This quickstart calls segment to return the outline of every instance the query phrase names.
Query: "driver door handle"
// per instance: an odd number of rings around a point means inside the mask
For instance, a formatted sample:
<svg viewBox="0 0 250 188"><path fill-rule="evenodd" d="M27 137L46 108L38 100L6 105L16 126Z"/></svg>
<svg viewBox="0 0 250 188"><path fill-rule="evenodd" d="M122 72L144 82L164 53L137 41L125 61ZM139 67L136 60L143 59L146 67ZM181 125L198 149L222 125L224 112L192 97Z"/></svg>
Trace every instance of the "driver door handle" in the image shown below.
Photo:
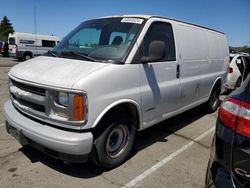
<svg viewBox="0 0 250 188"><path fill-rule="evenodd" d="M181 65L177 64L176 74L176 78L180 78L180 66Z"/></svg>

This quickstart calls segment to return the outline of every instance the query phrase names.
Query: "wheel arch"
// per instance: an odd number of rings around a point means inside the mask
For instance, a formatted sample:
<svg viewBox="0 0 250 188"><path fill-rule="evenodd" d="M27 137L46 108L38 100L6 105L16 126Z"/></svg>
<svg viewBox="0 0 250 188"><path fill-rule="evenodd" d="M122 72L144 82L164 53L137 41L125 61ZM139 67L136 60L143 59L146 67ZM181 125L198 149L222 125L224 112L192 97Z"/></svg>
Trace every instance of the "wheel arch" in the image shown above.
<svg viewBox="0 0 250 188"><path fill-rule="evenodd" d="M221 77L218 77L214 82L210 90L208 98L209 99L214 88L216 88L216 87L220 89L220 93L222 89L222 81Z"/></svg>
<svg viewBox="0 0 250 188"><path fill-rule="evenodd" d="M34 56L32 52L30 51L26 51L23 53L23 57L26 57L24 56L29 55L33 58Z"/></svg>
<svg viewBox="0 0 250 188"><path fill-rule="evenodd" d="M128 113L132 117L135 122L136 129L138 130L142 129L142 118L140 105L135 101L130 99L124 99L115 102L106 107L98 116L94 122L91 128L95 128L99 126L97 125L100 124L103 119L109 115L115 112L123 112Z"/></svg>

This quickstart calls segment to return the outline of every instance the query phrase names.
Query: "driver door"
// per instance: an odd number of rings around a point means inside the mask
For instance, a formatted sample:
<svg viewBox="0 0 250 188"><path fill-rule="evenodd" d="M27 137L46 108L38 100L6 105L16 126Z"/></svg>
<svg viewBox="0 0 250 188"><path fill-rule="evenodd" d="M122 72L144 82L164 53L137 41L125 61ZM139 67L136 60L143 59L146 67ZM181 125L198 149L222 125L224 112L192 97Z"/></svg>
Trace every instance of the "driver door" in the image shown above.
<svg viewBox="0 0 250 188"><path fill-rule="evenodd" d="M147 58L151 41L161 41L165 43L165 56L162 60L154 62L149 62L140 64L140 72L141 94L141 101L142 107L143 121L144 127L149 126L167 117L169 113L179 108L180 106L179 100L180 96L180 80L178 70L179 65L176 59L175 46L174 37L171 23L161 22L153 22L150 27L144 38L142 43L140 47L140 51L141 57L146 56Z"/></svg>

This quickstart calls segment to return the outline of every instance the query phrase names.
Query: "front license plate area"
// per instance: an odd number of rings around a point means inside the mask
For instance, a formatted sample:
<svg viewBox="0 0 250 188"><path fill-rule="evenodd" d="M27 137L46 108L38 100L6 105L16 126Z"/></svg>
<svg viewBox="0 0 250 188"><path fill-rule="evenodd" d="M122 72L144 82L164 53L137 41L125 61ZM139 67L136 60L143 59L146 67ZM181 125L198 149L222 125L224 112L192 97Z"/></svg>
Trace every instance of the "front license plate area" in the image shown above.
<svg viewBox="0 0 250 188"><path fill-rule="evenodd" d="M12 126L7 122L6 123L6 128L7 132L11 135L23 145L26 145L27 143L27 141L23 135L22 130L18 130L18 129Z"/></svg>

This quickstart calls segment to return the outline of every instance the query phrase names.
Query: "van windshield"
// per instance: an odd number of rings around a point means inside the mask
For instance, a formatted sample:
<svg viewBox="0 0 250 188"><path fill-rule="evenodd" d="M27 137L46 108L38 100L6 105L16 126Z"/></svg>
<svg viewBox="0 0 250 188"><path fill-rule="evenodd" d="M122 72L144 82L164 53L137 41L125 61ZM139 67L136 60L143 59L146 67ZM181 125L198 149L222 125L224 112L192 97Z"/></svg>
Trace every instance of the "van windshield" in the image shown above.
<svg viewBox="0 0 250 188"><path fill-rule="evenodd" d="M116 61L123 62L127 55L134 41L142 27L144 19L138 18L105 18L101 19L97 19L84 22L81 24L64 38L51 52L58 57L76 58L80 58L89 57L84 59L90 60L90 58L101 61L113 60ZM49 52L47 55L52 55Z"/></svg>

